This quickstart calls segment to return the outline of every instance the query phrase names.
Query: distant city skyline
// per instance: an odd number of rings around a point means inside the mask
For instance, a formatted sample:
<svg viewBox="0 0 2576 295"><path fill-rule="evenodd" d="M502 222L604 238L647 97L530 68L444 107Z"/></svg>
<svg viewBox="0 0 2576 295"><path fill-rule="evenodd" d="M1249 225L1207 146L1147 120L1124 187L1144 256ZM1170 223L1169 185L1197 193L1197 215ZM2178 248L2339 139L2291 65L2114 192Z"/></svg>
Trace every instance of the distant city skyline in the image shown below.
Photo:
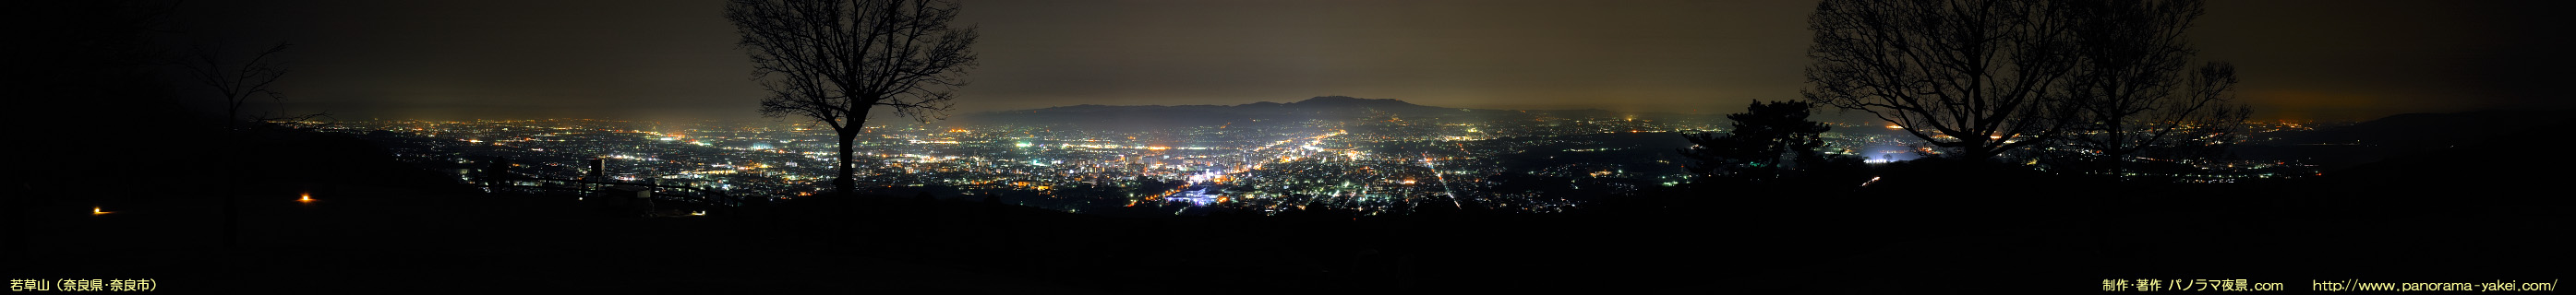
<svg viewBox="0 0 2576 295"><path fill-rule="evenodd" d="M1400 100L1430 106L1502 109L1592 109L1710 114L1732 113L1753 100L1797 100L1810 39L1806 21L1814 2L1552 1L1089 2L965 0L961 23L977 25L983 36L981 66L971 72L954 114L1074 105L1229 105L1336 95ZM760 87L748 80L750 67L716 1L586 3L487 1L369 2L283 0L181 4L176 22L189 42L223 40L236 51L281 41L297 44L285 54L293 71L279 86L293 112L328 111L345 119L502 119L523 118L690 119L755 119ZM2549 87L2565 78L2566 55L2549 52L2550 14L2567 5L2560 2L2226 1L2212 3L2191 34L2203 59L2234 62L2243 70L2242 101L2255 107L2254 119L2364 120L2405 113L2576 106ZM900 120L882 113L871 124Z"/></svg>

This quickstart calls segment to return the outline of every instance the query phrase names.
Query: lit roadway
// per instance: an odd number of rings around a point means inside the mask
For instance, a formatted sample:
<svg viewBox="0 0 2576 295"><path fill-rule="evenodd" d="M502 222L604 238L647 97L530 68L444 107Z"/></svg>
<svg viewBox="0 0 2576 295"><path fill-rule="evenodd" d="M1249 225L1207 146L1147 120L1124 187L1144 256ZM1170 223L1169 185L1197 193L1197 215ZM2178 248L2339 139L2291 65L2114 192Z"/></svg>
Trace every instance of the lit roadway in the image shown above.
<svg viewBox="0 0 2576 295"><path fill-rule="evenodd" d="M1432 170L1435 176L1435 180L1440 183L1443 188L1444 192L1453 202L1453 206L1463 209L1463 203L1458 200L1450 186L1445 180L1445 174L1437 168L1436 163L1433 158L1429 157L1426 152L1423 159L1424 165ZM1462 150L1463 152L1463 144L1460 144Z"/></svg>
<svg viewBox="0 0 2576 295"><path fill-rule="evenodd" d="M1337 130L1318 135L1299 139L1282 140L1274 143L1245 151L1245 153L1258 153L1277 149L1278 153L1262 157L1272 160L1241 167L1231 168L1226 171L1225 175L1237 175L1248 174L1254 170L1261 169L1266 163L1282 163L1292 161L1297 158L1289 155L1296 148L1287 148L1291 146L1302 147L1309 147L1323 144L1323 140L1346 133L1342 131ZM1187 186L1180 189L1170 190L1151 199L1162 199L1181 192L1187 188ZM1209 179L1210 182L1224 183L1220 179ZM1305 144L1291 145L1301 141ZM1192 183L1193 186L1200 183Z"/></svg>

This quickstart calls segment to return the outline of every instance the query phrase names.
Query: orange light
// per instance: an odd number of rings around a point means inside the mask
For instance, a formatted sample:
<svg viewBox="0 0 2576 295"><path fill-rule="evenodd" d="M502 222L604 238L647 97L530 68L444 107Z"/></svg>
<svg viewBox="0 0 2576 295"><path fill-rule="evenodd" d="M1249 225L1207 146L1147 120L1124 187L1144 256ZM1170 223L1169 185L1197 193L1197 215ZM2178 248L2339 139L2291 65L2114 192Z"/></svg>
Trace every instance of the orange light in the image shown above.
<svg viewBox="0 0 2576 295"><path fill-rule="evenodd" d="M302 202L306 202L308 203L314 201L310 196L309 192L302 194L300 200L298 201Z"/></svg>
<svg viewBox="0 0 2576 295"><path fill-rule="evenodd" d="M103 211L103 208L94 206L93 209L93 215L101 215L110 213L112 212L109 212Z"/></svg>

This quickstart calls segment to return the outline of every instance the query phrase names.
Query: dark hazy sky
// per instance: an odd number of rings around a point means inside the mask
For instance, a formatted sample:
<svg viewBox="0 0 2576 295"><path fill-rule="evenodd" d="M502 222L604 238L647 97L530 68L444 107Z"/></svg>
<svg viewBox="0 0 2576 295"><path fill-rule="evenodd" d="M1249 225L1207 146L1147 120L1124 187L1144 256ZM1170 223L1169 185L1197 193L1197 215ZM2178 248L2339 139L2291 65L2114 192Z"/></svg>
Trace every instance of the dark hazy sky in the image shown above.
<svg viewBox="0 0 2576 295"><path fill-rule="evenodd" d="M1424 105L1487 108L1569 108L1716 113L1739 111L1749 100L1796 100L1811 34L1804 29L1812 1L1114 1L965 0L961 24L979 26L981 63L960 93L960 113L1080 104L1236 104L1331 95L1400 99ZM329 111L345 119L435 119L577 117L642 119L753 117L760 94L732 26L721 18L721 1L255 1L187 2L178 21L200 40L226 40L239 49L283 40L297 44L289 54L294 71L280 86L298 111ZM2431 1L2215 1L2193 32L2204 58L2237 63L2245 101L2257 107L2257 118L2364 119L2400 113L2575 105L2556 87L2569 79L2563 19L2567 1L2511 2Z"/></svg>

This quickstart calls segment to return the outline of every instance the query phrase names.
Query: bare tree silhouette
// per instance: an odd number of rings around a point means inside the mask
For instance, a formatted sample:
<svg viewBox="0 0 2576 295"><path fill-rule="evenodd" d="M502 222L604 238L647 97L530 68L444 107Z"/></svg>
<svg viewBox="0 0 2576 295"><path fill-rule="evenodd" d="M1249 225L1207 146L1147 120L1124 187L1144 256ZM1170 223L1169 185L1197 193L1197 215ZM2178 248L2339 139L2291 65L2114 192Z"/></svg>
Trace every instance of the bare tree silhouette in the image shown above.
<svg viewBox="0 0 2576 295"><path fill-rule="evenodd" d="M836 191L846 194L855 192L852 143L861 132L871 109L878 106L893 107L896 114L925 122L943 118L953 104L953 89L965 85L964 74L976 64L976 54L970 49L977 37L974 27L954 28L948 24L956 18L960 6L953 1L925 0L731 0L726 5L726 18L736 25L741 36L738 46L746 50L756 65L754 76L771 94L761 102L761 114L771 117L800 116L829 125L838 137L838 177L834 181Z"/></svg>
<svg viewBox="0 0 2576 295"><path fill-rule="evenodd" d="M178 62L186 70L187 78L217 90L224 100L225 128L237 131L246 119L241 115L241 108L253 97L265 96L278 101L283 96L269 88L287 72L282 63L274 58L290 45L281 42L238 63L228 61L222 45L208 46L193 46L191 55ZM241 212L239 202L243 190L240 186L246 173L226 173L232 180L227 182L223 214L225 218L224 238L226 247L237 247L242 239L239 234ZM247 154L243 143L236 141L218 148L225 154ZM243 163L227 163L224 167L244 167ZM269 118L256 118L247 120L263 121Z"/></svg>
<svg viewBox="0 0 2576 295"><path fill-rule="evenodd" d="M2081 60L2067 52L2076 46L2070 36L2078 23L2064 6L2053 1L1975 0L1865 1L1827 0L1819 4L1809 20L1814 36L1806 76L1810 86L1801 93L1814 104L1868 112L1935 146L1956 150L1956 156L1968 160L1987 160L2002 152L2037 143L2056 135L2063 98L2051 96L2053 89L2067 82Z"/></svg>
<svg viewBox="0 0 2576 295"><path fill-rule="evenodd" d="M282 99L282 95L269 87L288 72L276 56L291 45L281 42L238 63L229 62L221 46L196 46L192 55L186 60L179 62L186 70L189 78L210 87L219 92L225 103L227 127L239 127L239 123L245 120L240 113L245 103L254 97L265 96L273 100Z"/></svg>
<svg viewBox="0 0 2576 295"><path fill-rule="evenodd" d="M2105 169L2115 176L2122 174L2127 157L2151 148L2177 149L2222 142L2246 120L2248 108L2230 102L2234 85L2238 82L2233 64L2212 61L2195 67L2189 66L2197 52L2189 44L2185 33L2204 8L2201 0L2174 0L2170 1L2079 1L2073 8L2085 21L2075 33L2081 61L2064 94L2078 103L2067 103L2071 132L2064 133L2065 142L2084 151L2078 157L2098 171Z"/></svg>

